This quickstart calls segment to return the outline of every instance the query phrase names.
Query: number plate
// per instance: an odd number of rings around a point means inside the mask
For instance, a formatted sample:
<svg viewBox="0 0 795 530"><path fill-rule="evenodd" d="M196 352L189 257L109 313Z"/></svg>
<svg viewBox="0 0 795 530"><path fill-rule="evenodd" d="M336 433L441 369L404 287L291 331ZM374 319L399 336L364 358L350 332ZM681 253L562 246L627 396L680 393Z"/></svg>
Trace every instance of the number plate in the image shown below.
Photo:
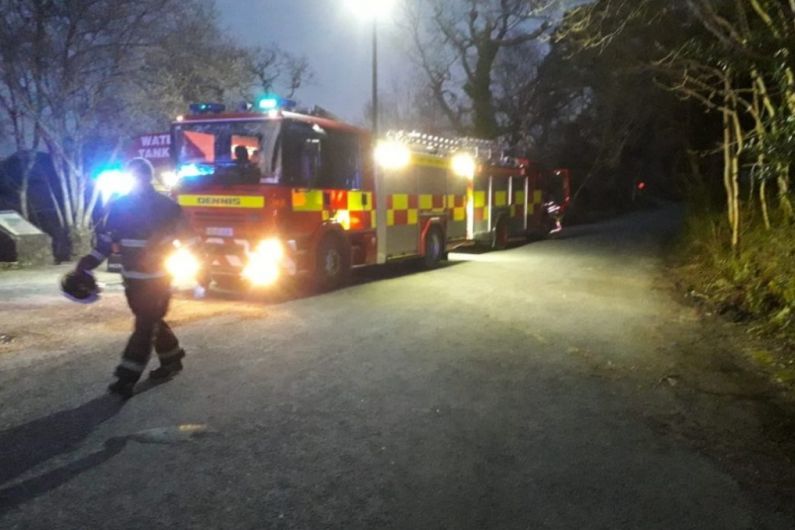
<svg viewBox="0 0 795 530"><path fill-rule="evenodd" d="M206 227L206 235L210 236L231 237L234 235L234 230L230 227Z"/></svg>

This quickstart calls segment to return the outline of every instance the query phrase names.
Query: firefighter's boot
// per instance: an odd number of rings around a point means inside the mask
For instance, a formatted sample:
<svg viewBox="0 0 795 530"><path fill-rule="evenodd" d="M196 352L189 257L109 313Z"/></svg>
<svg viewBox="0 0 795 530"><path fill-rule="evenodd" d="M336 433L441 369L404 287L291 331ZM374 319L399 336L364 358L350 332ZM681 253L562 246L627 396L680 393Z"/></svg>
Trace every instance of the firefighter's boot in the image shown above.
<svg viewBox="0 0 795 530"><path fill-rule="evenodd" d="M123 378L119 378L118 380L108 386L108 391L121 397L124 399L128 399L133 396L134 391L135 381L127 380Z"/></svg>
<svg viewBox="0 0 795 530"><path fill-rule="evenodd" d="M182 361L179 359L168 363L161 364L159 368L150 371L149 378L156 381L163 381L171 378L183 369Z"/></svg>

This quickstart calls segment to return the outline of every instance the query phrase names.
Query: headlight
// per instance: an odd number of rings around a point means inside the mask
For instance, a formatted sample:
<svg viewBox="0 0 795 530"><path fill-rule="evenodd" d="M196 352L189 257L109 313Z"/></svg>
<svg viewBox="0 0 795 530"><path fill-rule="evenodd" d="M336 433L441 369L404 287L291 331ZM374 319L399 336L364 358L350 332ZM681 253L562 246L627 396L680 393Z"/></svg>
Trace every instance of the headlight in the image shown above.
<svg viewBox="0 0 795 530"><path fill-rule="evenodd" d="M248 262L242 274L252 285L259 286L267 286L272 284L278 279L280 272L280 265L285 252L280 241L276 239L268 239L260 242L254 252L250 253Z"/></svg>
<svg viewBox="0 0 795 530"><path fill-rule="evenodd" d="M166 259L165 266L167 271L171 276L174 284L178 287L193 287L197 282L197 278L201 268L201 264L197 258L186 248L179 248Z"/></svg>

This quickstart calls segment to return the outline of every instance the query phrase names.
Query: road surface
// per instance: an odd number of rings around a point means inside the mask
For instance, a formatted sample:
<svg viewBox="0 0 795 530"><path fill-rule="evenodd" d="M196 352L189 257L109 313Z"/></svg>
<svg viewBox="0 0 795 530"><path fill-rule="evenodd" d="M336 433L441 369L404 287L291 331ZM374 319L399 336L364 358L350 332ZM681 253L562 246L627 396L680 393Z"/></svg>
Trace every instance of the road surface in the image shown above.
<svg viewBox="0 0 795 530"><path fill-rule="evenodd" d="M54 291L55 280L66 268L0 273L0 528L470 528L579 529L590 528L695 529L792 529L792 455L776 439L786 415L769 400L771 390L730 360L734 334L672 297L663 263L664 243L678 228L679 212L671 208L564 231L561 237L500 252L454 254L449 265L429 273L402 266L357 274L353 286L328 294L267 302L218 295L202 301L176 299L171 317L188 353L185 372L160 386L140 385L138 394L125 403L103 393L130 326L118 279L107 274L104 299L92 306L71 305ZM703 353L726 349L717 359Z"/></svg>

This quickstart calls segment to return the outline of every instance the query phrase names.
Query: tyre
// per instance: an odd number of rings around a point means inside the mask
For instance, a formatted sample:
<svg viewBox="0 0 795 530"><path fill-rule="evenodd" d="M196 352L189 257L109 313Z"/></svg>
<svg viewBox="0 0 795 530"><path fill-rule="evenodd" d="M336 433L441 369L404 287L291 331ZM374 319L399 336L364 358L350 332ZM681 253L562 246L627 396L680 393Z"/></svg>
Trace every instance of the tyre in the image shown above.
<svg viewBox="0 0 795 530"><path fill-rule="evenodd" d="M333 290L346 284L350 277L351 256L348 247L340 237L332 235L326 235L317 247L314 280L316 288L321 291Z"/></svg>
<svg viewBox="0 0 795 530"><path fill-rule="evenodd" d="M493 233L491 247L495 250L502 250L508 247L509 239L509 227L505 219L500 219Z"/></svg>
<svg viewBox="0 0 795 530"><path fill-rule="evenodd" d="M436 226L431 226L428 231L425 238L425 246L422 264L423 268L428 269L432 269L438 266L445 253L445 244L442 230Z"/></svg>

